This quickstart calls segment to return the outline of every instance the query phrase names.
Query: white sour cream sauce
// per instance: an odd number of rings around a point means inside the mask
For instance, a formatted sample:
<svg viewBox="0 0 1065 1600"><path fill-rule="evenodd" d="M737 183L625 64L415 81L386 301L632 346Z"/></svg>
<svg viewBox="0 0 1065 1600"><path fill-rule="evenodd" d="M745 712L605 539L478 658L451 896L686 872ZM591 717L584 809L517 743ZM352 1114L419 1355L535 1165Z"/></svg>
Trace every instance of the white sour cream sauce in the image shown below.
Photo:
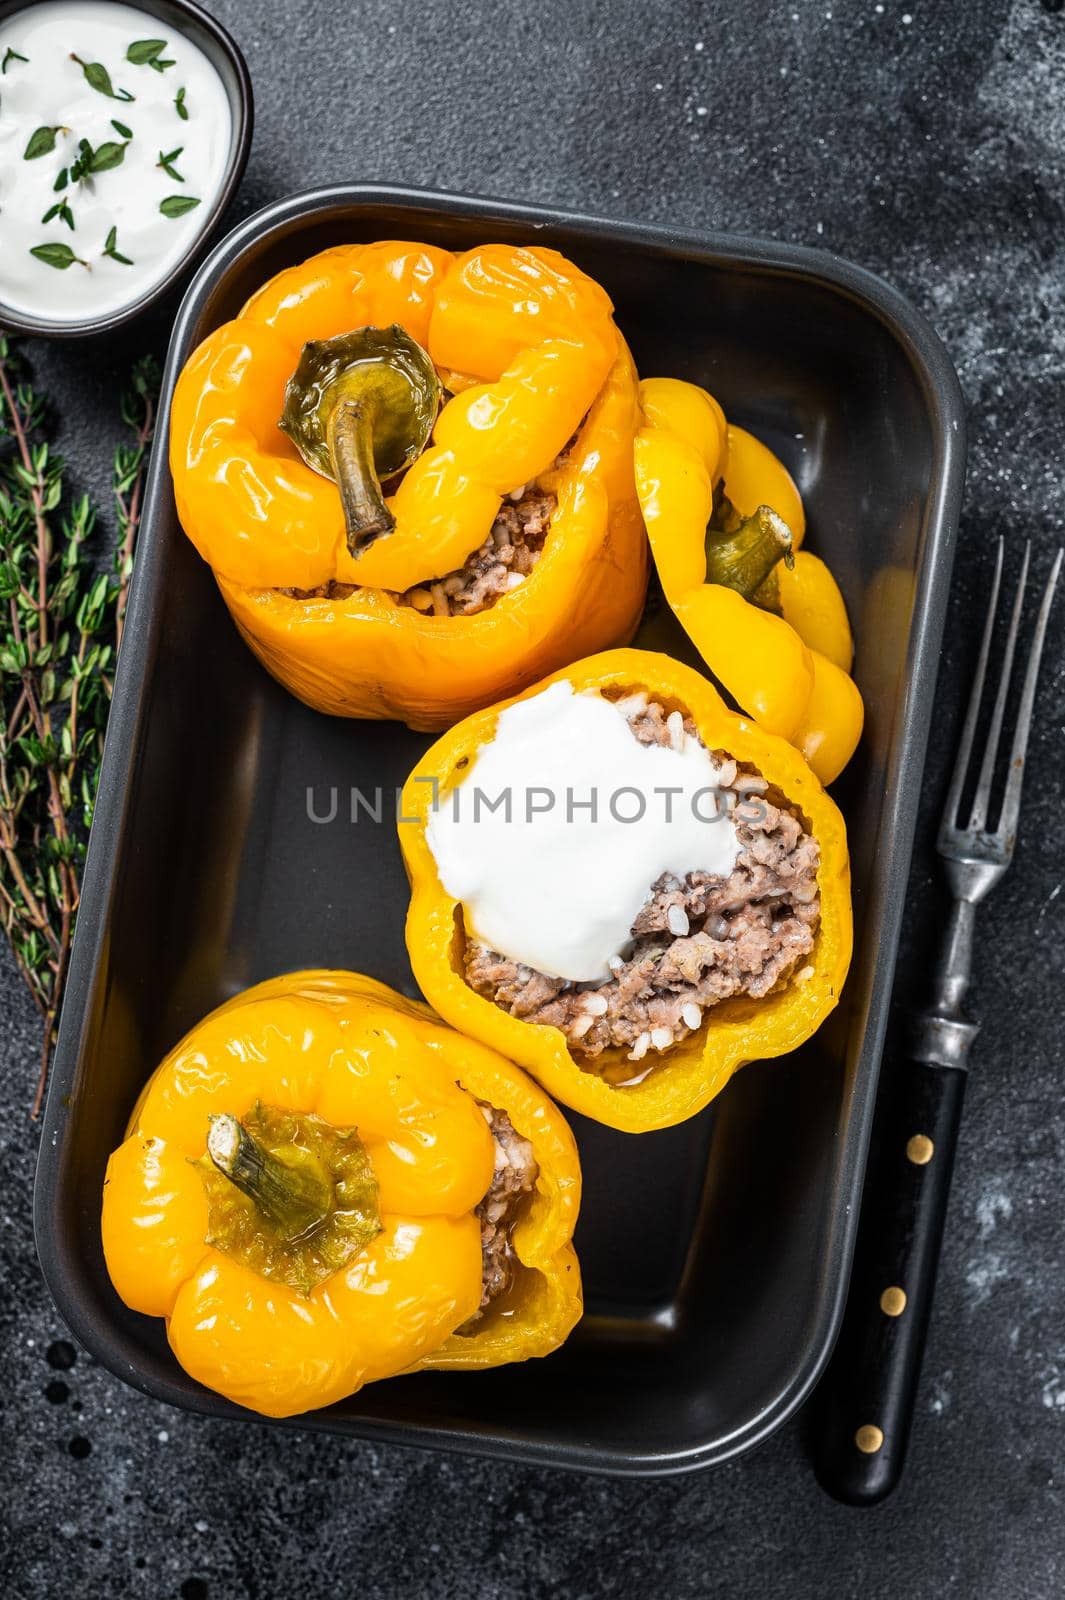
<svg viewBox="0 0 1065 1600"><path fill-rule="evenodd" d="M0 23L0 128L0 302L27 314L69 326L117 311L133 303L168 274L204 227L222 183L230 149L231 113L222 79L200 49L176 29L131 6L82 0L42 0ZM106 142L126 146L120 164L54 191L57 176L77 160L79 140L85 138L95 151ZM143 40L166 40L159 59L174 62L161 71L126 60L129 45ZM133 100L112 98L92 87L72 55L105 68L114 91L127 90ZM35 258L30 249L44 244L68 246L80 260L62 269ZM24 158L29 139L39 128L56 128L54 149L31 159ZM160 212L160 204L174 195L198 199L199 205L174 218ZM74 220L72 231L59 215L44 223L43 214L65 198ZM178 149L173 165L184 181L177 181L158 165L160 156ZM103 254L112 227L117 251L133 262L132 267ZM176 102L180 90L188 118L182 119ZM115 120L132 131L130 140L112 125Z"/></svg>
<svg viewBox="0 0 1065 1600"><path fill-rule="evenodd" d="M493 740L479 750L459 787L441 794L427 826L427 840L444 887L463 907L468 931L492 949L548 975L579 982L599 982L609 977L609 963L629 943L633 924L655 881L666 871L681 876L696 869L727 876L739 853L735 824L718 799L721 769L697 740L685 737L683 749L641 745L634 737L623 711L594 692L575 692L571 684L561 681L500 713ZM507 791L511 797L509 820L505 803L489 809ZM583 804L595 794L596 814Z"/></svg>

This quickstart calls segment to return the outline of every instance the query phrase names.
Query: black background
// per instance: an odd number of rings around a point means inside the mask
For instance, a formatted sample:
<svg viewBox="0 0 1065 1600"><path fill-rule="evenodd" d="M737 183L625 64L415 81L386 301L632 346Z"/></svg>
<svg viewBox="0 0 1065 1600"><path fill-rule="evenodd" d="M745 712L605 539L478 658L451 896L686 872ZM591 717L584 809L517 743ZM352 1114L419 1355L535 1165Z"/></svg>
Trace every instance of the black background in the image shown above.
<svg viewBox="0 0 1065 1600"><path fill-rule="evenodd" d="M70 1347L37 1273L29 1204L37 1134L28 1120L37 1056L36 1018L5 951L0 956L0 1263L0 1577L5 1595L302 1596L352 1593L361 1597L624 1596L1054 1596L1065 1590L1065 1283L1061 1274L1064 933L1065 604L1051 625L1016 866L981 914L972 1013L981 1020L940 1284L907 1477L895 1498L874 1512L847 1511L824 1498L809 1472L800 1420L751 1457L700 1477L661 1482L614 1482L203 1421L141 1398ZM716 4L394 0L390 4L216 0L213 8L245 49L256 88L257 130L248 172L230 221L293 189L356 178L426 184L646 220L774 235L834 250L888 276L930 316L955 358L971 414L969 485L896 998L917 1002L942 897L929 842L989 581L994 536L1005 534L1011 575L1029 537L1040 577L1062 537L1063 371L1065 364L1065 16L1061 0L722 0ZM27 346L38 379L55 399L71 481L106 507L119 391L140 348L164 351L173 302L146 324L94 343Z"/></svg>

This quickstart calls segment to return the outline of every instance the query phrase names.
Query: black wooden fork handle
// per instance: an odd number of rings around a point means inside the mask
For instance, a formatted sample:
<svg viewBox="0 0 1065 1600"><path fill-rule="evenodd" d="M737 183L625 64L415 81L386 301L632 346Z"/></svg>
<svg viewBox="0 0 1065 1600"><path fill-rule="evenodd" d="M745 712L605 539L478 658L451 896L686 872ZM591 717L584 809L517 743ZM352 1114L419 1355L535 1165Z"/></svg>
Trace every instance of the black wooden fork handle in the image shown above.
<svg viewBox="0 0 1065 1600"><path fill-rule="evenodd" d="M836 1498L852 1505L870 1505L884 1498L897 1484L904 1462L933 1296L967 1074L966 1069L915 1060L885 1067L891 1078L877 1156L866 1183L848 1304L841 1335L820 1391L814 1466L821 1485Z"/></svg>

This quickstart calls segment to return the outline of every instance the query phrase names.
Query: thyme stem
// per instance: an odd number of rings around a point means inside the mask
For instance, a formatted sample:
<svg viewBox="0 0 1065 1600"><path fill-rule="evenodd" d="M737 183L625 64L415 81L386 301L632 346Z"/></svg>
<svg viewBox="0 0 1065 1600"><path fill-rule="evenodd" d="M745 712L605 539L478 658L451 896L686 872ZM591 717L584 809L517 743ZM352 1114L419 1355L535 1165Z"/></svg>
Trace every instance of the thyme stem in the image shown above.
<svg viewBox="0 0 1065 1600"><path fill-rule="evenodd" d="M43 1019L40 1064L31 1115L36 1119L42 1103L80 897L80 873L93 806L117 648L141 512L143 477L155 421L157 376L154 361L138 362L121 416L133 439L116 447L112 466L119 534L110 569L100 572L89 548L96 518L87 498L65 493L62 462L42 437L47 407L33 388L14 341L0 335L0 920L19 970Z"/></svg>

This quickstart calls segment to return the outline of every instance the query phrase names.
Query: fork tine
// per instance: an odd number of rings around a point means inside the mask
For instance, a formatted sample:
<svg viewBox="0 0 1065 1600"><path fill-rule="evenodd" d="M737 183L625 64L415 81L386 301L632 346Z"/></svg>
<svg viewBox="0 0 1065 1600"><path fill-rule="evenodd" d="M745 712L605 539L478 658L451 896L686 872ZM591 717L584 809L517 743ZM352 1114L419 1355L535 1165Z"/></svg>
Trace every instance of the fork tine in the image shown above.
<svg viewBox="0 0 1065 1600"><path fill-rule="evenodd" d="M1018 823L1026 753L1041 658L1049 617L1065 551L1059 548L1041 603L1034 634L1029 652L1024 682L1015 726L1009 772L997 829L997 833L1008 854L1012 851Z"/></svg>
<svg viewBox="0 0 1065 1600"><path fill-rule="evenodd" d="M995 764L1008 692L1030 561L1031 545L1027 540L1021 574L1013 609L992 717L978 783L968 824L968 831L975 832L985 830Z"/></svg>
<svg viewBox="0 0 1065 1600"><path fill-rule="evenodd" d="M974 680L941 825L944 830L953 828L956 823L976 729L991 645L1000 587L1004 556L1004 540L999 537L991 593Z"/></svg>

